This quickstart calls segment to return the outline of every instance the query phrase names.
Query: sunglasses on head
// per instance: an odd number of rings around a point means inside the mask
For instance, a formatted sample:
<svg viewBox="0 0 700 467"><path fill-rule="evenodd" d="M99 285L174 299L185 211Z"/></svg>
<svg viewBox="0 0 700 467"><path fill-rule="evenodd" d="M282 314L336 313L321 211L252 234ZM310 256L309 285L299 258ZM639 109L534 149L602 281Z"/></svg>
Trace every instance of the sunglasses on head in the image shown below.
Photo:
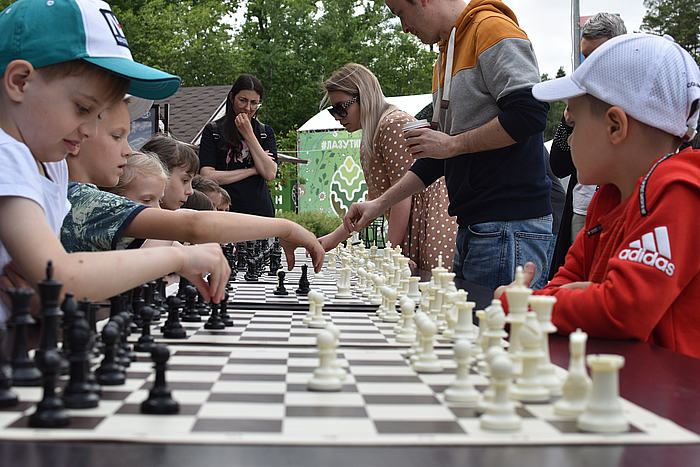
<svg viewBox="0 0 700 467"><path fill-rule="evenodd" d="M347 101L335 104L335 105L328 109L329 113L334 117L337 116L343 118L347 116L347 109L350 105L359 100L359 96L355 96Z"/></svg>

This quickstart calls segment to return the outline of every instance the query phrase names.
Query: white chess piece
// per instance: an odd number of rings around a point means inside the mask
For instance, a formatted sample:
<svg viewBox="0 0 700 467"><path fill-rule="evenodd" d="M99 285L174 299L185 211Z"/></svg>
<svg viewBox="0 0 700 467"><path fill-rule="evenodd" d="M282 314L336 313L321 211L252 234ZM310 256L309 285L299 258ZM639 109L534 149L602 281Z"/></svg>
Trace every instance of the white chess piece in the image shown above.
<svg viewBox="0 0 700 467"><path fill-rule="evenodd" d="M324 296L320 293L316 293L313 297L315 303L314 308L314 316L308 324L309 328L325 328L327 325L326 319L323 313Z"/></svg>
<svg viewBox="0 0 700 467"><path fill-rule="evenodd" d="M474 387L469 378L469 357L471 344L465 340L459 340L454 343L453 349L457 365L457 373L456 378L450 387L446 389L444 394L445 400L449 402L458 403L463 406L472 407L476 405L480 398L480 394Z"/></svg>
<svg viewBox="0 0 700 467"><path fill-rule="evenodd" d="M521 348L519 338L519 331L525 320L528 309L528 297L532 294L532 290L528 288L524 285L524 274L522 266L517 266L515 274L515 285L509 288L505 291L508 300L509 308L509 314L506 321L510 324L509 350L514 366L514 374L520 374L522 366L521 355L520 356Z"/></svg>
<svg viewBox="0 0 700 467"><path fill-rule="evenodd" d="M504 329L506 318L500 300L494 299L489 307L476 313L484 315L480 319L480 327L483 353L486 354L488 350L494 347L503 348L503 339L507 334ZM482 374L489 375L489 362L482 355L478 364L478 371Z"/></svg>
<svg viewBox="0 0 700 467"><path fill-rule="evenodd" d="M619 370L625 363L624 357L617 355L600 354L602 355L588 355L587 360L588 366L590 367L593 381L591 395L585 410L577 419L577 427L583 431L606 433L615 433L627 431L630 427L624 415L619 395Z"/></svg>
<svg viewBox="0 0 700 467"><path fill-rule="evenodd" d="M579 329L569 335L570 359L567 377L562 388L562 398L554 404L554 412L559 415L568 416L577 416L583 412L587 404L590 393L592 383L587 373L585 363L585 350L587 338L587 334Z"/></svg>
<svg viewBox="0 0 700 467"><path fill-rule="evenodd" d="M340 270L340 277L337 282L337 286L338 290L334 298L341 299L345 299L352 298L352 294L350 292L350 281L351 271L350 267L346 266Z"/></svg>
<svg viewBox="0 0 700 467"><path fill-rule="evenodd" d="M506 353L494 357L492 361L490 370L493 390L493 401L487 404L485 413L480 418L480 427L485 430L506 431L515 431L520 429L522 424L522 418L516 413L514 403L508 399L510 382L513 372L513 364L510 358Z"/></svg>
<svg viewBox="0 0 700 467"><path fill-rule="evenodd" d="M315 315L315 311L316 303L314 297L319 293L311 289L307 295L309 308L305 316L302 320L302 323L308 326L310 322L311 322Z"/></svg>
<svg viewBox="0 0 700 467"><path fill-rule="evenodd" d="M416 372L423 373L437 373L443 371L443 367L434 351L434 340L437 330L437 326L432 322L428 316L423 313L420 313L415 316L417 326L421 337L421 346L416 360L413 364L413 368Z"/></svg>
<svg viewBox="0 0 700 467"><path fill-rule="evenodd" d="M456 298L457 316L457 322L454 331L454 339L464 339L471 342L475 340L475 330L473 322L473 310L477 303L473 302L467 301L467 295L466 291L457 291L458 294Z"/></svg>
<svg viewBox="0 0 700 467"><path fill-rule="evenodd" d="M346 379L347 373L343 367L341 361L337 358L337 354L334 352L332 360L330 366L336 369L336 375L341 381ZM340 341L340 331L338 327L333 324L329 324L326 329L332 333L335 339L334 349L337 349Z"/></svg>
<svg viewBox="0 0 700 467"><path fill-rule="evenodd" d="M409 276L409 288L407 294L408 298L412 299L417 306L420 301L421 293L419 289L419 284L420 278L417 276Z"/></svg>
<svg viewBox="0 0 700 467"><path fill-rule="evenodd" d="M319 367L315 370L311 379L308 383L308 389L316 391L340 391L342 387L342 381L337 375L337 370L333 363L335 357L336 347L336 341L335 337L330 331L324 330L317 337L317 344L319 355Z"/></svg>
<svg viewBox="0 0 700 467"><path fill-rule="evenodd" d="M539 323L534 312L528 312L526 316L526 320L520 329L520 341L522 348L521 352L522 368L521 376L516 379L515 385L511 387L510 396L515 399L525 402L545 402L550 400L550 392L548 388L543 385L538 373L538 366L544 354L541 347L542 333Z"/></svg>
<svg viewBox="0 0 700 467"><path fill-rule="evenodd" d="M406 343L413 342L416 337L416 328L414 320L415 306L415 302L409 298L405 297L401 301L400 307L402 320L400 324L400 328L397 332L395 327L394 329L397 334L395 338L397 342Z"/></svg>
<svg viewBox="0 0 700 467"><path fill-rule="evenodd" d="M396 304L397 290L389 286L383 286L382 289L382 294L384 301L384 313L380 316L383 321L388 322L399 322L400 316L396 310Z"/></svg>
<svg viewBox="0 0 700 467"><path fill-rule="evenodd" d="M548 388L552 396L556 396L561 395L562 387L562 380L557 376L555 367L551 362L549 347L549 335L557 331L557 329L551 321L553 307L556 302L556 297L550 296L538 295L529 297L529 303L532 310L536 315L542 331L542 336L541 347L543 352L543 356L538 365L538 373L543 385Z"/></svg>

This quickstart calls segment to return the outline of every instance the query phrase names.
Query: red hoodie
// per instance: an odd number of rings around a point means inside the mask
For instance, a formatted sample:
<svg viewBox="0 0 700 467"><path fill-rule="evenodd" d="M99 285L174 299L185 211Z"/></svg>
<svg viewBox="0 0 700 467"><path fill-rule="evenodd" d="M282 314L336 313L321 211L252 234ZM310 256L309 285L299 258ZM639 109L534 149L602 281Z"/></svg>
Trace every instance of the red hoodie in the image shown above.
<svg viewBox="0 0 700 467"><path fill-rule="evenodd" d="M613 185L602 186L590 204L584 228L567 254L566 261L547 287L534 293L555 296L557 300L552 320L561 333L569 333L580 327L592 337L627 339L635 339L656 344L700 359L700 201L700 151L687 149L679 153L657 159L647 175L638 180L635 192L621 203L619 190ZM584 290L562 289L560 285L577 281L589 281L594 283Z"/></svg>

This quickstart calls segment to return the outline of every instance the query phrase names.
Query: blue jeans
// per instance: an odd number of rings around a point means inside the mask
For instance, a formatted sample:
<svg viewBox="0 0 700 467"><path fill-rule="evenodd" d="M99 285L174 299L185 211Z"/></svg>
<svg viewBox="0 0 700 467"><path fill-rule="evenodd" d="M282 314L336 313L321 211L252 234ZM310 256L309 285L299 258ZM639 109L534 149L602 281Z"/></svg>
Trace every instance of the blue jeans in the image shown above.
<svg viewBox="0 0 700 467"><path fill-rule="evenodd" d="M530 261L536 265L536 274L531 283L531 288L541 288L546 282L549 263L548 254L553 237L552 232L552 214L538 218L521 220L488 222L459 227L457 235L453 269L457 277L495 290L498 286L511 283L514 279L515 267Z"/></svg>

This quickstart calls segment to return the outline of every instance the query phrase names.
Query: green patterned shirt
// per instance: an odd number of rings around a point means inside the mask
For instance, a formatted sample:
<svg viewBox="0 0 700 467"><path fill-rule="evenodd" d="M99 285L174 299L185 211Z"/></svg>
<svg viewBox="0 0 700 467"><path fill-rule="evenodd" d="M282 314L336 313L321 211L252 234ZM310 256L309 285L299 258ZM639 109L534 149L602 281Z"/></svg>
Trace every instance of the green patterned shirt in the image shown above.
<svg viewBox="0 0 700 467"><path fill-rule="evenodd" d="M130 246L134 239L122 236L124 231L137 214L147 207L118 195L100 190L97 186L90 184L71 182L68 185L68 199L71 204L71 209L64 220L61 231L61 241L67 252L90 251L102 251L124 249Z"/></svg>

